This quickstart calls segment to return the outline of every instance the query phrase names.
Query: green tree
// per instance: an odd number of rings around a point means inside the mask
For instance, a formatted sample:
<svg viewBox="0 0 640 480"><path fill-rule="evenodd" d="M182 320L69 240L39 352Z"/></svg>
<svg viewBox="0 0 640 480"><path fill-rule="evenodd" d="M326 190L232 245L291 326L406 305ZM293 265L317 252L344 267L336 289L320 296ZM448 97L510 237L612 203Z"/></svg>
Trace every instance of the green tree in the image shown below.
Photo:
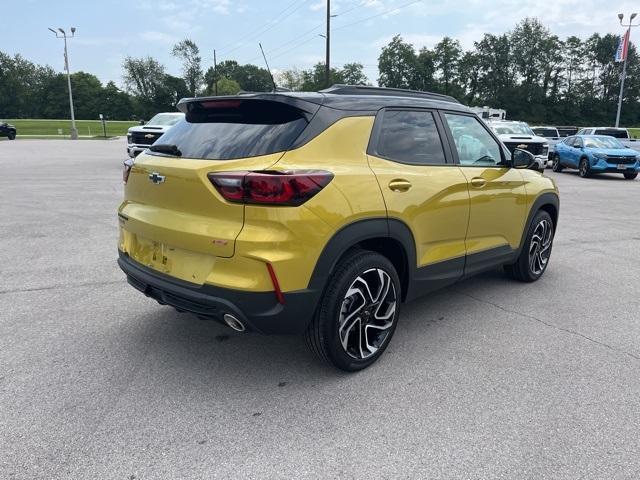
<svg viewBox="0 0 640 480"><path fill-rule="evenodd" d="M236 60L228 60L220 63L217 67L217 72L212 68L208 69L205 75L205 82L207 85L207 91L211 92L215 92L215 81L225 78L233 80L240 85L241 90L257 92L267 92L273 90L273 85L271 77L269 73L266 69L250 64L241 65Z"/></svg>
<svg viewBox="0 0 640 480"><path fill-rule="evenodd" d="M277 73L276 78L276 82L278 86L286 88L293 91L298 91L302 90L303 81L302 72L301 72L295 68L288 70L284 70Z"/></svg>
<svg viewBox="0 0 640 480"><path fill-rule="evenodd" d="M310 69L302 71L302 91L316 91L324 89L327 84L326 77L325 65L323 62L319 62ZM345 83L344 79L341 74L341 72L334 68L330 68L329 85Z"/></svg>
<svg viewBox="0 0 640 480"><path fill-rule="evenodd" d="M218 95L234 95L238 94L241 89L240 85L236 81L232 79L225 78L221 78L218 82Z"/></svg>
<svg viewBox="0 0 640 480"><path fill-rule="evenodd" d="M378 82L380 86L398 88L414 88L416 81L419 77L416 54L412 45L403 41L400 35L395 35L389 44L382 48L381 54L378 59L378 68L380 75Z"/></svg>
<svg viewBox="0 0 640 480"><path fill-rule="evenodd" d="M198 46L190 39L185 39L174 45L172 49L171 54L182 61L183 78L188 88L189 95L195 98L203 82L203 72L201 64L202 60L200 54Z"/></svg>
<svg viewBox="0 0 640 480"><path fill-rule="evenodd" d="M448 95L463 96L459 84L459 65L462 54L462 49L459 42L449 37L444 37L434 48L433 57L441 92Z"/></svg>
<svg viewBox="0 0 640 480"><path fill-rule="evenodd" d="M108 119L122 120L131 119L134 114L132 110L132 102L130 96L125 92L119 89L113 81L109 81L103 89L99 107L100 112Z"/></svg>
<svg viewBox="0 0 640 480"><path fill-rule="evenodd" d="M368 85L368 79L364 72L364 66L360 63L355 62L351 63L344 64L342 68L339 72L339 75L344 83L350 85Z"/></svg>

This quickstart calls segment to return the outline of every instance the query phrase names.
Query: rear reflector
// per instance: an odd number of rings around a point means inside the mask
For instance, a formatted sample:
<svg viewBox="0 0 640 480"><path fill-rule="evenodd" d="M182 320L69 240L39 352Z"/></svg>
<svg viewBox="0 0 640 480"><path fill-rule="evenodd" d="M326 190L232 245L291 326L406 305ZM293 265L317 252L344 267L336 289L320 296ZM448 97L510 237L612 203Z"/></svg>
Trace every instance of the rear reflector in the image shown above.
<svg viewBox="0 0 640 480"><path fill-rule="evenodd" d="M331 172L315 170L296 170L292 171L271 171L209 173L208 177L221 195L229 202L265 205L296 206L301 205L317 194L332 180L333 176Z"/></svg>
<svg viewBox="0 0 640 480"><path fill-rule="evenodd" d="M266 266L272 282L277 299L280 304L284 304L285 302L284 297L282 292L276 275L272 265L269 263L267 263Z"/></svg>

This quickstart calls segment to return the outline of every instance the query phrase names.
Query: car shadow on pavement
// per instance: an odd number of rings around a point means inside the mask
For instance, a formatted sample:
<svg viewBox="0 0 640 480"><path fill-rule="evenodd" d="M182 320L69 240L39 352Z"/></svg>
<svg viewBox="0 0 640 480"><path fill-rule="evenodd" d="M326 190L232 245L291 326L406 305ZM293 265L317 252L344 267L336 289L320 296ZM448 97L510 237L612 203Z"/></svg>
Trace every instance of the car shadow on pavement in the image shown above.
<svg viewBox="0 0 640 480"><path fill-rule="evenodd" d="M175 371L182 371L184 375L197 376L206 381L213 379L218 383L230 384L247 381L247 376L253 381L277 384L292 382L327 381L343 379L352 375L340 372L322 363L308 350L301 335L264 335L253 333L237 333L226 326L213 321L201 320L191 314L179 313L169 307L153 306L149 312L130 318L134 324L131 331L121 341L131 342L128 349L134 357L133 361L149 365L150 361ZM476 283L491 288L504 288L504 282L513 284L499 271L491 271L457 285L433 293L403 305L401 317L393 340L382 358L374 366L364 371L373 374L377 368L386 371L402 367L404 359L414 364L410 356L419 354L410 347L405 349L405 343L416 343L427 349L440 347L448 329L459 328L461 296L455 290Z"/></svg>
<svg viewBox="0 0 640 480"><path fill-rule="evenodd" d="M629 182L630 180L625 179L622 174L612 173L602 173L598 174L595 174L587 178L583 179L584 180L614 181L618 181ZM579 171L563 171L561 175L569 174L579 178Z"/></svg>

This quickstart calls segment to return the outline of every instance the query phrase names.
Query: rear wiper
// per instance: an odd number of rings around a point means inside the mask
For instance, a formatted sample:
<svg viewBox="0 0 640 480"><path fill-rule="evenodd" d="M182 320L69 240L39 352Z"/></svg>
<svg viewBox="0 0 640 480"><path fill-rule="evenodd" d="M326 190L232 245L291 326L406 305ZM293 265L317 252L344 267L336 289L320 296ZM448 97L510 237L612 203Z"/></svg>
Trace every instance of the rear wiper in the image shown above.
<svg viewBox="0 0 640 480"><path fill-rule="evenodd" d="M182 156L182 153L175 144L152 144L148 149L154 152L163 153L175 156Z"/></svg>

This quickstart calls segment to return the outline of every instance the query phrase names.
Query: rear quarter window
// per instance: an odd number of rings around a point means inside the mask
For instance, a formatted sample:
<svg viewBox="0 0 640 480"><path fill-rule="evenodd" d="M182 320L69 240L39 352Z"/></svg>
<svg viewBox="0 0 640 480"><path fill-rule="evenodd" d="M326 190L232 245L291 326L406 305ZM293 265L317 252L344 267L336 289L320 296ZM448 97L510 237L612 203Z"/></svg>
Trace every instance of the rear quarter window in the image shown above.
<svg viewBox="0 0 640 480"><path fill-rule="evenodd" d="M173 144L180 150L182 158L214 160L227 160L265 155L286 151L307 126L307 121L301 112L294 107L277 102L258 100L235 100L219 101L215 100L210 102L203 102L204 107L197 111L189 113L186 118L178 123L156 141L156 144Z"/></svg>
<svg viewBox="0 0 640 480"><path fill-rule="evenodd" d="M374 154L387 159L409 164L419 165L445 164L445 156L440 136L432 112L428 111L419 111L385 110L382 115L380 128Z"/></svg>

